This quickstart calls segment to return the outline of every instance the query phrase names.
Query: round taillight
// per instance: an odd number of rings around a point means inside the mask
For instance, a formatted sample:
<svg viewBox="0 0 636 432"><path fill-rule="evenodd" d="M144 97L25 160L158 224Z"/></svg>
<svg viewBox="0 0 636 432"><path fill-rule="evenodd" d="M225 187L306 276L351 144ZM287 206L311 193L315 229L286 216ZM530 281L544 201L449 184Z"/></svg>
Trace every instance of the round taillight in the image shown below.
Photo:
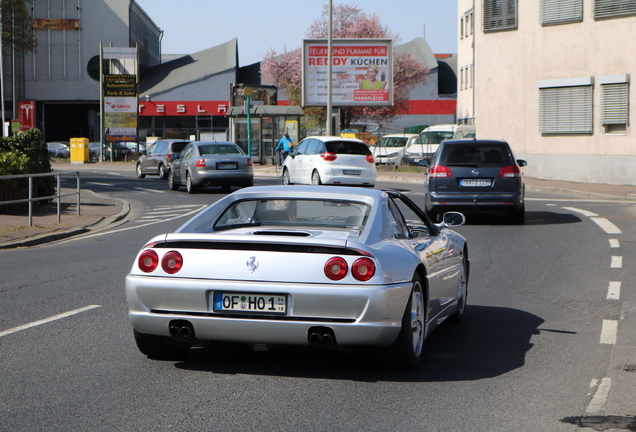
<svg viewBox="0 0 636 432"><path fill-rule="evenodd" d="M325 274L329 279L334 280L339 280L343 279L346 275L348 271L348 267L347 263L343 258L339 257L334 257L329 259L325 265L324 270Z"/></svg>
<svg viewBox="0 0 636 432"><path fill-rule="evenodd" d="M166 273L171 274L175 274L181 269L183 264L183 260L182 255L175 251L170 251L165 254L162 258L161 262L162 268Z"/></svg>
<svg viewBox="0 0 636 432"><path fill-rule="evenodd" d="M144 272L149 273L153 271L157 268L159 261L157 253L154 250L148 249L141 253L138 259L138 267Z"/></svg>
<svg viewBox="0 0 636 432"><path fill-rule="evenodd" d="M355 261L352 266L352 274L355 279L362 281L367 281L373 277L375 273L375 264L371 259L367 258L360 258Z"/></svg>

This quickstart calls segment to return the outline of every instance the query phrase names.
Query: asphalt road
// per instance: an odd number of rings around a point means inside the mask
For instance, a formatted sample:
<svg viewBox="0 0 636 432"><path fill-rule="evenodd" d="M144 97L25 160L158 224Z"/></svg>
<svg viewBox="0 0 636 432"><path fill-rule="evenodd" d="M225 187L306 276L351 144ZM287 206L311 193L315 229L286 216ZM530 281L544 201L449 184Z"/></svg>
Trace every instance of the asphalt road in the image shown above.
<svg viewBox="0 0 636 432"><path fill-rule="evenodd" d="M584 431L576 424L595 425L596 430L632 430L628 398L636 399L633 388L622 388L633 374L624 367L636 364L635 347L634 275L636 208L633 203L592 200L530 192L525 226L508 225L502 218L481 217L458 229L469 241L471 268L468 307L463 325L443 325L428 339L424 364L418 371L400 372L386 370L374 360L372 352L310 352L294 349L256 353L241 347L222 345L193 349L186 362L151 361L137 351L128 321L123 282L138 249L152 236L175 229L187 219L189 213L224 196L212 189L196 195L168 191L166 182L150 178L141 181L125 173L103 173L87 179L84 186L133 202L130 221L108 232L35 248L0 251L0 431L278 430L457 431ZM412 198L422 203L417 184L379 184L413 191ZM270 179L258 179L257 184L272 183ZM612 233L612 224L622 232Z"/></svg>

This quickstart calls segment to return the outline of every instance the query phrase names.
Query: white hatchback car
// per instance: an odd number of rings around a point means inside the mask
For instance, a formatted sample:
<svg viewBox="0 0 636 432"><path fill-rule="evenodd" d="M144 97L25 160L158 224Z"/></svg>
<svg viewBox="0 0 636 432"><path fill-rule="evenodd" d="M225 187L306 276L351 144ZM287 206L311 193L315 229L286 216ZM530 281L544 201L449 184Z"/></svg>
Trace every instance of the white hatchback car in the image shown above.
<svg viewBox="0 0 636 432"><path fill-rule="evenodd" d="M375 160L369 148L363 141L356 139L331 136L314 136L306 138L296 145L284 161L282 178L283 184L313 184L352 185L374 187L376 176Z"/></svg>

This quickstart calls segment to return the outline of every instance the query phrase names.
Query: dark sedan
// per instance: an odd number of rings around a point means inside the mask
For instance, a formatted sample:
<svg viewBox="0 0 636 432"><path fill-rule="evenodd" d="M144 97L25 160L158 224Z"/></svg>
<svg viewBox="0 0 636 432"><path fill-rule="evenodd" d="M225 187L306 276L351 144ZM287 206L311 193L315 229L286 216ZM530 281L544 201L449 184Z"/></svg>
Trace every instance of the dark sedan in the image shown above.
<svg viewBox="0 0 636 432"><path fill-rule="evenodd" d="M206 186L220 186L226 190L233 186L247 187L253 185L254 173L253 161L244 152L239 146L232 142L196 141L188 144L182 151L179 157L173 161L168 177L170 190L178 190L180 186L185 186L189 193L194 193L198 188Z"/></svg>

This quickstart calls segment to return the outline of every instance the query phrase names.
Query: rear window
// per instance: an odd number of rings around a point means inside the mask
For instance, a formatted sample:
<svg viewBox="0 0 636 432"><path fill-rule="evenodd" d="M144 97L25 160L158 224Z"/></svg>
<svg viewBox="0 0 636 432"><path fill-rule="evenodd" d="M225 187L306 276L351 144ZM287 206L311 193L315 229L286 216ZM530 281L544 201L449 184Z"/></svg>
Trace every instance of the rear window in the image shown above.
<svg viewBox="0 0 636 432"><path fill-rule="evenodd" d="M217 155L239 155L243 154L238 146L230 144L208 144L204 145L199 145L199 151L202 156Z"/></svg>
<svg viewBox="0 0 636 432"><path fill-rule="evenodd" d="M190 142L174 142L176 143L172 143L172 152L179 153L183 150L183 148Z"/></svg>
<svg viewBox="0 0 636 432"><path fill-rule="evenodd" d="M326 151L330 153L340 154L361 155L369 155L372 153L369 149L366 144L362 143L355 142L335 141L325 142L326 147Z"/></svg>
<svg viewBox="0 0 636 432"><path fill-rule="evenodd" d="M506 145L497 143L490 144L445 144L440 157L439 164L445 166L462 166L489 167L501 167L515 164L514 163Z"/></svg>

